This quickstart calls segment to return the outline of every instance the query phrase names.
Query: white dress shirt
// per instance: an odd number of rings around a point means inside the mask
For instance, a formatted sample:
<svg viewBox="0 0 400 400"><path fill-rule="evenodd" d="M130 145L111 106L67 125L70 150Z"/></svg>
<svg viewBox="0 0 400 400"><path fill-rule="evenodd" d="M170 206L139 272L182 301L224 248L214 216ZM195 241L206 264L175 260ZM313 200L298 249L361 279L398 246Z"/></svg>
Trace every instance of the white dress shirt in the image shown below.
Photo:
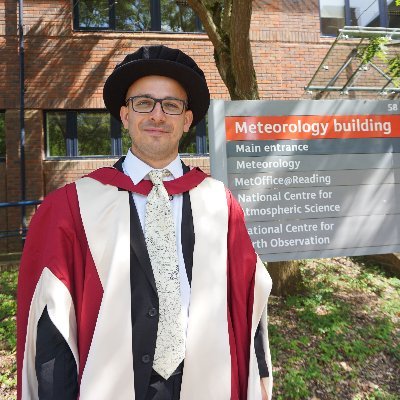
<svg viewBox="0 0 400 400"><path fill-rule="evenodd" d="M190 288L184 262L181 240L182 208L183 202L183 194L177 194L171 199L172 212L175 224L176 244L178 258L182 311L182 316L184 331L186 332L187 328L190 297ZM129 176L134 184L138 184L141 180L145 179L149 180L148 174L151 170L155 169L145 163L139 159L129 150L122 166L124 173ZM145 215L147 196L136 193L132 193L133 199L137 210L143 233L145 233ZM179 155L163 169L167 169L172 175L165 178L164 180L171 180L183 176L182 164Z"/></svg>

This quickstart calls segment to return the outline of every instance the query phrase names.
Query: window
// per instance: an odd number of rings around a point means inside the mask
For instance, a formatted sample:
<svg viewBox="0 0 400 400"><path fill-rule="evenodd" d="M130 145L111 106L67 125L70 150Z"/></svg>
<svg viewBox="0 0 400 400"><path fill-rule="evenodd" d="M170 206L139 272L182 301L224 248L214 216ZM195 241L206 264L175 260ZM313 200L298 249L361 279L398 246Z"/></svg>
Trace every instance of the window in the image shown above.
<svg viewBox="0 0 400 400"><path fill-rule="evenodd" d="M46 130L47 156L67 156L66 143L67 138L66 129L66 113L58 112L50 112L46 114Z"/></svg>
<svg viewBox="0 0 400 400"><path fill-rule="evenodd" d="M206 117L198 123L196 127L192 127L189 131L183 135L180 143L179 149L179 153L184 154L204 154L208 152L207 130L206 121Z"/></svg>
<svg viewBox="0 0 400 400"><path fill-rule="evenodd" d="M379 0L349 0L349 18L350 22L349 25L353 26L374 27L381 26L379 4Z"/></svg>
<svg viewBox="0 0 400 400"><path fill-rule="evenodd" d="M5 139L5 113L4 111L0 111L0 159L5 158L6 154Z"/></svg>
<svg viewBox="0 0 400 400"><path fill-rule="evenodd" d="M129 31L152 31L175 32L203 32L203 28L199 19L188 4L187 0L117 0L76 0L74 4L74 29L79 30L106 30Z"/></svg>
<svg viewBox="0 0 400 400"><path fill-rule="evenodd" d="M335 36L338 34L338 30L344 26L345 26L345 13L344 0L320 0L320 11L321 33L324 35L328 35Z"/></svg>
<svg viewBox="0 0 400 400"><path fill-rule="evenodd" d="M387 26L390 28L396 28L400 27L400 4L394 0L387 0L387 4L388 14L387 19L388 17L388 22Z"/></svg>
<svg viewBox="0 0 400 400"><path fill-rule="evenodd" d="M121 155L122 151L121 124L113 118L107 112L91 111L70 111L50 112L46 113L45 123L46 133L46 153L48 157L66 157L89 156L100 156Z"/></svg>
<svg viewBox="0 0 400 400"><path fill-rule="evenodd" d="M338 30L345 26L382 27L396 28L400 27L400 5L395 4L399 2L395 0L320 0L321 33L324 35L335 36L338 34Z"/></svg>
<svg viewBox="0 0 400 400"><path fill-rule="evenodd" d="M127 153L131 142L128 132L123 128L121 123L104 111L91 111L48 111L45 115L46 149L46 153L47 157L81 157L104 156L119 156ZM206 138L206 123L204 119L198 125L183 136L179 149L180 153L199 154L207 153L208 149ZM0 150L1 148L1 137L0 139Z"/></svg>

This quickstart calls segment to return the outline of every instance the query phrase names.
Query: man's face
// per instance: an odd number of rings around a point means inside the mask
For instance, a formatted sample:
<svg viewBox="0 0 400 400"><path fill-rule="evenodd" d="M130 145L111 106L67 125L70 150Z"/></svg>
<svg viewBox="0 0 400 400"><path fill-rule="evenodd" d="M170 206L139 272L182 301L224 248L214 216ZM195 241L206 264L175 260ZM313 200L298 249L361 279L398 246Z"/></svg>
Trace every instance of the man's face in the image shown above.
<svg viewBox="0 0 400 400"><path fill-rule="evenodd" d="M156 104L154 109L149 113L140 113L133 111L130 101L126 106L122 106L120 112L121 119L125 128L129 130L129 133L132 140L132 151L139 159L156 168L161 168L169 163L177 156L178 152L179 141L184 132L188 132L194 116L190 110L185 110L179 115L170 115L163 112L160 102ZM148 76L135 81L128 90L126 95L126 99L134 96L145 95L158 99L169 98L181 99L187 101L187 96L185 91L181 85L176 81L170 78L161 76Z"/></svg>

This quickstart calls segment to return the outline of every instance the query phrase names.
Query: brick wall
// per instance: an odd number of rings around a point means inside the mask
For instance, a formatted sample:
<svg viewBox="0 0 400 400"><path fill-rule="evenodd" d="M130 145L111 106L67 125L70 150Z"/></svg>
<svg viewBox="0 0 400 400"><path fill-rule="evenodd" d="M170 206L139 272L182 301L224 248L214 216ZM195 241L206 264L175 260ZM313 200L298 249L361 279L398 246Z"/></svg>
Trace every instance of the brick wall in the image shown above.
<svg viewBox="0 0 400 400"><path fill-rule="evenodd" d="M114 163L115 159L70 160L58 161L44 159L43 110L60 109L104 109L102 94L103 83L114 67L128 53L143 45L160 44L180 48L195 58L205 72L212 99L229 98L228 92L219 75L213 57L213 47L205 34L194 34L91 32L75 32L72 28L72 0L24 0L25 76L27 199L31 200L38 199L58 187L70 182L96 168ZM333 39L320 37L319 0L253 0L253 11L250 35L254 61L261 99L286 99L319 98L318 93L308 94L303 91L332 44ZM0 0L0 109L6 109L6 131L7 159L0 172L0 188L5 184L7 201L20 201L19 144L19 67L17 25L18 9L16 0ZM16 209L7 211L8 228L20 226L20 212ZM343 49L332 57L327 75L348 55L348 49ZM209 160L193 156L187 161L209 172ZM348 98L380 98L377 94L362 95L351 93ZM322 98L338 98L340 93L328 93ZM346 73L348 77L357 65L350 65ZM376 79L371 70L369 79ZM321 72L321 82L327 79ZM2 177L6 168L6 183ZM32 213L28 209L28 219Z"/></svg>
<svg viewBox="0 0 400 400"><path fill-rule="evenodd" d="M304 97L304 88L310 79L328 50L333 40L328 38L321 38L320 32L319 9L319 0L283 0L279 1L269 0L254 0L253 5L253 11L250 35L252 42L252 50L261 99L298 99Z"/></svg>
<svg viewBox="0 0 400 400"><path fill-rule="evenodd" d="M45 195L61 186L74 181L82 177L95 169L106 166L111 166L116 162L117 158L108 158L110 159L92 160L77 160L49 161L44 161L44 175Z"/></svg>
<svg viewBox="0 0 400 400"><path fill-rule="evenodd" d="M26 65L28 66L26 73L26 107L43 109L62 108L104 108L102 97L102 85L117 63L121 61L126 54L133 51L141 46L162 43L168 46L180 48L196 58L200 65L207 73L214 97L227 96L227 91L220 78L213 60L213 48L206 35L137 33L95 32L73 32L72 27L72 1L49 1L25 0Z"/></svg>
<svg viewBox="0 0 400 400"><path fill-rule="evenodd" d="M6 201L6 169L5 162L1 161L0 162L0 203ZM0 232L7 230L7 218L6 211L4 208L0 208ZM5 239L0 238L0 254L6 251L7 244Z"/></svg>
<svg viewBox="0 0 400 400"><path fill-rule="evenodd" d="M6 193L5 200L8 202L15 202L21 200L20 186L20 155L19 146L20 142L19 137L19 114L18 110L10 110L11 109L5 111L6 150L6 160L5 164L6 168ZM16 230L20 228L21 216L20 209L16 207L11 207L6 209L7 230ZM12 239L7 239L7 247L9 252L19 251L19 242Z"/></svg>
<svg viewBox="0 0 400 400"><path fill-rule="evenodd" d="M7 173L6 184L6 201L11 202L19 201L21 197L20 190L20 161L19 142L20 144L19 135L19 114L18 110L6 110L5 115L6 145L6 169ZM8 228L13 230L19 228L20 220L20 214L18 208L7 208L7 218Z"/></svg>
<svg viewBox="0 0 400 400"><path fill-rule="evenodd" d="M19 71L17 29L17 1L11 0L0 0L0 109L8 109L16 108L19 96Z"/></svg>
<svg viewBox="0 0 400 400"><path fill-rule="evenodd" d="M75 160L51 161L49 160L44 162L44 172L45 194L47 194L56 189L68 183L70 183L80 178L94 170L101 167L112 166L119 158L104 158L106 159L90 160ZM210 171L209 160L205 157L200 157L195 156L191 157L184 157L183 160L187 165L194 167L200 167L204 172L209 173Z"/></svg>
<svg viewBox="0 0 400 400"><path fill-rule="evenodd" d="M25 113L25 129L27 133L25 143L25 173L26 187L25 200L35 200L41 198L44 192L43 171L42 165L43 161L43 133L42 112L39 110L27 110ZM9 202L16 202L22 199L21 189L20 150L20 120L19 110L8 109L5 114L6 146L6 161L1 163L2 169L7 174L2 181L0 176L0 187L5 188L0 197L0 201ZM18 230L21 226L21 209L18 207L10 207L2 210L2 215L6 222L6 226L4 230ZM21 244L19 239L1 239L2 247L6 241L8 251L19 251ZM34 207L26 207L26 215L28 224L34 212Z"/></svg>
<svg viewBox="0 0 400 400"><path fill-rule="evenodd" d="M228 98L228 92L220 78L213 59L213 48L206 35L138 33L92 32L73 32L72 27L72 2L64 0L47 1L33 0L24 0L24 18L26 38L26 107L39 109L76 108L103 108L102 95L102 84L117 62L121 60L125 54L145 44L155 44L162 43L172 47L180 47L194 57L205 72L213 98ZM289 1L255 0L250 35L261 98L300 98L303 94L303 88L331 43L331 39L321 39L319 31L319 12L317 0ZM0 57L8 66L12 57L13 63L2 82L6 82L10 76L10 71L18 71L18 59L16 55L16 37L7 37L7 51L3 50L5 57ZM15 2L0 0L0 6L12 8L9 19L11 25L15 27L17 14ZM18 106L15 100L3 108L10 108L10 104ZM14 84L19 80L16 74ZM315 48L310 52L310 45Z"/></svg>

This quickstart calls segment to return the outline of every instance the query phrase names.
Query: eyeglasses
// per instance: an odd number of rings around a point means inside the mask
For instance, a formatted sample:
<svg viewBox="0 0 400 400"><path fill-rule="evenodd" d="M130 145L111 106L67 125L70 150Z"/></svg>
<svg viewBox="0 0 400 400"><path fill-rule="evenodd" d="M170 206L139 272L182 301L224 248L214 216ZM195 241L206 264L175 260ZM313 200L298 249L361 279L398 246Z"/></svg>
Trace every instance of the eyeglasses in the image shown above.
<svg viewBox="0 0 400 400"><path fill-rule="evenodd" d="M126 100L126 107L130 101L133 111L140 113L149 113L153 111L157 103L160 103L162 110L165 114L174 115L180 115L187 107L187 103L185 100L174 98L166 98L160 99L154 98L150 96L144 95L139 96L135 96L131 97Z"/></svg>

